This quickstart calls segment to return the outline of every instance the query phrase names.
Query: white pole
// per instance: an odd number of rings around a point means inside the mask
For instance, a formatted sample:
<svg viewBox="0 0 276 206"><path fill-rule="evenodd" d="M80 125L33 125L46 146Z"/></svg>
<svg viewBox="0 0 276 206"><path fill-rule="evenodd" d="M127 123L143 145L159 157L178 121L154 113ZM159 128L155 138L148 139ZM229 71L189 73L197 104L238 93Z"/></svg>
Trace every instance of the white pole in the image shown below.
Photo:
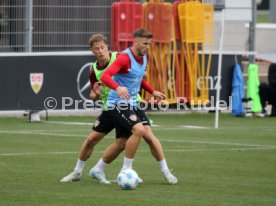
<svg viewBox="0 0 276 206"><path fill-rule="evenodd" d="M220 97L221 81L221 77L222 59L223 48L224 30L224 8L221 13L221 28L220 41L219 54L218 63L217 80L218 81L217 85L218 85L216 89L216 104L215 121L215 128L217 129L219 125L219 107Z"/></svg>
<svg viewBox="0 0 276 206"><path fill-rule="evenodd" d="M32 41L33 23L33 0L27 0L25 4L25 40L25 46L24 51L27 52L32 52Z"/></svg>
<svg viewBox="0 0 276 206"><path fill-rule="evenodd" d="M256 43L256 11L257 7L256 0L252 0L252 19L249 24L249 51L255 51L256 45L255 47ZM254 64L255 62L255 55L249 55L249 63L250 63ZM272 2L271 0L270 2Z"/></svg>

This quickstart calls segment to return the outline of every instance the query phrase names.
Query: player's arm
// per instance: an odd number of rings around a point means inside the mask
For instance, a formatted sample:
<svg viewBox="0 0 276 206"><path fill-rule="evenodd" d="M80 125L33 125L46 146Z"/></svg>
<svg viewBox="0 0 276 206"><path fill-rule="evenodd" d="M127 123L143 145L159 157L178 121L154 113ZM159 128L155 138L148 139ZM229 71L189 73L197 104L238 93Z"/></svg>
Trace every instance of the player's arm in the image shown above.
<svg viewBox="0 0 276 206"><path fill-rule="evenodd" d="M151 94L155 97L160 97L158 98L164 99L166 98L164 94L158 91L154 90L151 86L151 85L148 84L145 80L146 79L143 79L141 85L141 87Z"/></svg>
<svg viewBox="0 0 276 206"><path fill-rule="evenodd" d="M96 101L96 100L100 99L100 95L102 90L102 86L100 82L97 81L93 68L90 72L89 77L91 87L90 94L90 99L91 97L92 101Z"/></svg>
<svg viewBox="0 0 276 206"><path fill-rule="evenodd" d="M102 83L106 86L116 91L119 96L123 99L129 99L130 97L130 96L126 87L123 87L121 86L112 79L112 75L113 76L119 73L125 74L123 73L128 73L129 63L130 59L125 56L127 55L121 55L117 57L117 58L105 71L102 75L101 78Z"/></svg>
<svg viewBox="0 0 276 206"><path fill-rule="evenodd" d="M90 93L90 97L93 101L97 101L96 100L100 99L100 97L102 90L103 85L99 82L95 82L93 86L93 88Z"/></svg>

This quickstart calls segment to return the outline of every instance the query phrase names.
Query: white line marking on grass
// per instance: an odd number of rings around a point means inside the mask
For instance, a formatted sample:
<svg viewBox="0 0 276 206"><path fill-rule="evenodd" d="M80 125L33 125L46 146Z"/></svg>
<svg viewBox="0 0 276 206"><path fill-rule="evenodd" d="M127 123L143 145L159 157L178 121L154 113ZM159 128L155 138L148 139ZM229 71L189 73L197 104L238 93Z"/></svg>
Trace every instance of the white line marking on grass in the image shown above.
<svg viewBox="0 0 276 206"><path fill-rule="evenodd" d="M177 126L181 128L194 129L211 129L208 127L200 126L186 125L179 125L181 126Z"/></svg>
<svg viewBox="0 0 276 206"><path fill-rule="evenodd" d="M92 126L95 124L93 123L78 122L69 122L55 121L42 121L43 123L54 124L70 125L83 125L87 126L86 125Z"/></svg>
<svg viewBox="0 0 276 206"><path fill-rule="evenodd" d="M204 126L188 125L177 125L173 127L162 127L162 125L152 124L151 126L157 130L171 130L188 129L214 129L211 127ZM89 123L83 122L72 122L54 121L42 121L40 122L51 124L71 125L89 126L93 126L94 124L93 122ZM222 127L219 129L247 129L249 128L256 129L256 127ZM262 129L269 129L272 131L276 130L275 129L274 127L262 127Z"/></svg>
<svg viewBox="0 0 276 206"><path fill-rule="evenodd" d="M169 152L186 152L203 151L240 151L257 150L276 150L276 148L260 147L258 148L208 148L192 149L178 149L171 150L169 149L164 151Z"/></svg>
<svg viewBox="0 0 276 206"><path fill-rule="evenodd" d="M184 125L179 125L177 126L171 126L169 127L161 126L157 128L154 128L154 130L174 130L195 129L214 129L213 127L201 126ZM218 129L223 130L221 129L226 130L244 130L253 129L257 130L260 129L260 127L223 127L223 126ZM275 131L276 129L273 127L264 127L266 126L262 127L261 128L261 129L265 129L267 131Z"/></svg>
<svg viewBox="0 0 276 206"><path fill-rule="evenodd" d="M202 144L206 144L221 145L228 145L237 146L254 147L261 147L272 148L276 148L276 146L268 145L249 144L236 143L226 142L220 142L214 141L216 142L208 141L202 141L186 140L175 140L165 139L167 140L158 139L161 141L171 142L186 143Z"/></svg>
<svg viewBox="0 0 276 206"><path fill-rule="evenodd" d="M155 130L168 130L183 129L212 129L209 127L202 126L188 125L181 125L175 126L171 127L173 126L167 127L161 127L161 125L155 125L155 127L160 127ZM152 127L154 127L153 124Z"/></svg>
<svg viewBox="0 0 276 206"><path fill-rule="evenodd" d="M151 124L151 127L161 127L161 125L153 124Z"/></svg>
<svg viewBox="0 0 276 206"><path fill-rule="evenodd" d="M70 122L54 121L41 121L44 123L53 124L70 125L83 125L87 126L86 125L92 126L95 124L93 123L77 122ZM179 125L181 126L176 126L176 128L180 128L195 129L209 129L209 127L196 126L190 125ZM161 127L161 125L153 124L150 126L155 127ZM169 129L173 129L175 128L171 128Z"/></svg>
<svg viewBox="0 0 276 206"><path fill-rule="evenodd" d="M55 132L85 132L88 130L86 129L54 129ZM30 130L22 130L20 131L31 132L47 132L50 130L48 129L42 129L44 130L37 129L34 129Z"/></svg>
<svg viewBox="0 0 276 206"><path fill-rule="evenodd" d="M221 129L231 129L229 130L236 129L242 130L255 129L266 129L264 130L272 129L270 130L275 131L276 129L276 127L270 126L272 127L266 126L261 125L263 126L258 125L261 127L251 126L234 126L236 127L230 126L222 126Z"/></svg>
<svg viewBox="0 0 276 206"><path fill-rule="evenodd" d="M95 124L93 123L76 122L69 122L53 121L43 121L43 123L54 124L70 125L87 125L92 126ZM150 126L155 127L159 127L162 125L153 124Z"/></svg>
<svg viewBox="0 0 276 206"><path fill-rule="evenodd" d="M214 129L211 127L204 126L188 125L179 125L167 127L162 127L162 125L152 124L151 126L157 130L171 130L188 129ZM94 124L93 122L89 123L85 122L72 122L54 121L41 121L41 122L49 124L53 124L70 125L88 126L93 126ZM255 129L259 129L255 127L250 127L246 126L248 127L222 127L219 129L248 129L250 128ZM270 131L274 131L276 129L273 127L262 127L262 129L266 129Z"/></svg>
<svg viewBox="0 0 276 206"><path fill-rule="evenodd" d="M181 125L183 126L168 127L160 127L154 128L154 131L163 130L177 130L192 129L212 129L207 127L196 128L194 128L198 126L187 126Z"/></svg>
<svg viewBox="0 0 276 206"><path fill-rule="evenodd" d="M70 154L74 154L78 152L39 152L41 153L37 152L28 152L26 153L0 153L0 156L25 156L32 155L30 156L35 155L57 155Z"/></svg>
<svg viewBox="0 0 276 206"><path fill-rule="evenodd" d="M205 141L185 140L175 140L167 138L168 139L159 139L160 141L165 142L184 143L203 144L223 145L241 146L250 147L259 147L276 148L276 146L270 145L265 145L251 144L233 143L229 142ZM25 131L0 131L0 135L1 133L8 134L29 135L39 135L52 136L71 137L85 137L88 135L76 135L72 134L54 133L39 132ZM106 138L115 138L113 137L103 137Z"/></svg>
<svg viewBox="0 0 276 206"><path fill-rule="evenodd" d="M35 155L33 156L38 155L56 155L73 154L79 154L79 151L69 151L67 152L29 152L23 153L25 152L17 153L0 153L0 156L30 156ZM104 151L95 151L92 153L98 153L103 154Z"/></svg>
<svg viewBox="0 0 276 206"><path fill-rule="evenodd" d="M258 148L207 148L189 149L169 149L164 151L167 152L193 152L210 151L240 151L259 150L276 150L276 148L272 148L260 147ZM78 154L78 152L76 150L75 152L71 151L72 152L39 152L13 153L0 153L0 156L27 156L44 155L55 155L74 154ZM138 152L149 152L149 150L138 150ZM105 151L96 151L93 153L101 153L101 154Z"/></svg>
<svg viewBox="0 0 276 206"><path fill-rule="evenodd" d="M44 132L30 131L0 131L0 133L5 134L11 134L26 135L38 135L53 136L58 136L73 137L85 137L82 135L67 134L55 133L48 133Z"/></svg>

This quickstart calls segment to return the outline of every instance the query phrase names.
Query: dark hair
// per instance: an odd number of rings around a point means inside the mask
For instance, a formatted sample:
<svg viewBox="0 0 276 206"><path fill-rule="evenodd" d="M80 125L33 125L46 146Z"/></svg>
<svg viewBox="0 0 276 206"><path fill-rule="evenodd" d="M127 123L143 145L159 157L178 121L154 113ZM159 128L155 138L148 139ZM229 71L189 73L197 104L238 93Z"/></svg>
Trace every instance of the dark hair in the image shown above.
<svg viewBox="0 0 276 206"><path fill-rule="evenodd" d="M95 34L91 36L89 40L89 44L91 48L95 42L99 42L103 41L106 45L107 43L107 39L104 35L100 34Z"/></svg>
<svg viewBox="0 0 276 206"><path fill-rule="evenodd" d="M143 38L152 38L153 37L152 33L147 30L143 28L141 28L137 29L134 33L134 38L140 37Z"/></svg>

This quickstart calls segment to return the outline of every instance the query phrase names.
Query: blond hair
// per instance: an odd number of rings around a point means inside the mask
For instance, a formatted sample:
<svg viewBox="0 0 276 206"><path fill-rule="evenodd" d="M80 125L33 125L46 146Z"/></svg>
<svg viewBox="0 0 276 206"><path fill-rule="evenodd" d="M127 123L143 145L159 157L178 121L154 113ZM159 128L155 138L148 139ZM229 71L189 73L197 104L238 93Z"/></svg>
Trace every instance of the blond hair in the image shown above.
<svg viewBox="0 0 276 206"><path fill-rule="evenodd" d="M92 48L94 44L94 43L99 42L105 42L103 43L107 44L107 39L104 35L100 34L95 34L91 36L89 40L89 46Z"/></svg>

